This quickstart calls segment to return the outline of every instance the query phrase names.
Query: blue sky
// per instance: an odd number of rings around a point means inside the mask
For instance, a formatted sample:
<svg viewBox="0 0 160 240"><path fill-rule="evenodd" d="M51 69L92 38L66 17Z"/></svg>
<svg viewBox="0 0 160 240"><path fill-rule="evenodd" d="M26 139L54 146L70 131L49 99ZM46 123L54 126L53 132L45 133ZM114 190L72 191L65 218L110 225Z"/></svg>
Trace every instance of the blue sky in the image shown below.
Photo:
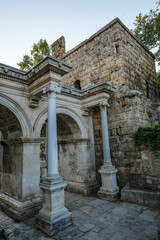
<svg viewBox="0 0 160 240"><path fill-rule="evenodd" d="M45 39L51 44L53 42L62 35L65 37L67 50L70 50L81 42L89 37L113 19L119 17L124 24L130 29L134 27L133 23L136 17L140 12L143 14L148 13L150 9L156 9L156 0L0 0L0 62L16 67L17 67L16 63L22 60L23 56L25 53L29 54L33 43L37 43L40 38Z"/></svg>

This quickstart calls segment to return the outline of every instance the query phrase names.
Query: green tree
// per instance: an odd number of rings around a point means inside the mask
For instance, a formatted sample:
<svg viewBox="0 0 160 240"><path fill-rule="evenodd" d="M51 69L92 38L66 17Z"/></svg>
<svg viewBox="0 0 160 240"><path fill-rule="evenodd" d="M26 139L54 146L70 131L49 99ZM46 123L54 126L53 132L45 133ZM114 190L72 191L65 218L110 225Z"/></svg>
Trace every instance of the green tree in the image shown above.
<svg viewBox="0 0 160 240"><path fill-rule="evenodd" d="M152 10L152 8L147 15L146 13L143 17L141 13L137 16L134 23L135 27L135 28L133 31L133 32L138 39L151 50L152 50L154 49L155 53L155 57L158 64L160 67L160 0L157 2L157 6L156 10ZM159 70L156 77L158 86L160 92L160 72Z"/></svg>
<svg viewBox="0 0 160 240"><path fill-rule="evenodd" d="M135 28L133 31L136 37L150 49L156 49L155 52L156 61L158 62L158 65L160 65L160 1L158 1L157 4L157 8L158 9L154 10L151 9L147 15L146 13L143 17L141 13L137 16L134 23L135 27Z"/></svg>
<svg viewBox="0 0 160 240"><path fill-rule="evenodd" d="M50 55L51 50L49 45L46 40L40 39L38 43L34 43L31 50L31 58L30 56L26 54L23 56L23 60L20 62L16 64L20 67L20 69L25 70L29 70L34 66L40 62L44 58L48 55Z"/></svg>
<svg viewBox="0 0 160 240"><path fill-rule="evenodd" d="M20 67L21 70L30 70L33 66L33 59L28 55L26 53L23 57L23 60L20 62L16 64Z"/></svg>

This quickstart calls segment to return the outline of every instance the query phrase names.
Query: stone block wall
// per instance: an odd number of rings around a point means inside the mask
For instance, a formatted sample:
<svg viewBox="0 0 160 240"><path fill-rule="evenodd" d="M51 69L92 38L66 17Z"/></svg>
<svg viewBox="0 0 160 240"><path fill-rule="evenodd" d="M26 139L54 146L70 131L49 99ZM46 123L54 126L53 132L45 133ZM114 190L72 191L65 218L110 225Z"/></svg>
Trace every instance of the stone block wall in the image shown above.
<svg viewBox="0 0 160 240"><path fill-rule="evenodd" d="M132 89L140 91L146 96L152 100L156 100L158 97L158 91L155 74L155 59L153 55L138 41L121 25L119 25L120 31L120 39L122 42L122 47L123 69L123 73L125 80L125 85L129 87L132 91Z"/></svg>
<svg viewBox="0 0 160 240"><path fill-rule="evenodd" d="M154 155L148 151L145 158L143 152L134 146L133 138L133 134L139 126L147 126L156 121L156 116L152 107L150 100L142 95L135 91L126 91L120 90L115 92L115 93L110 100L110 106L108 109L108 118L110 139L111 155L113 164L118 168L118 172L117 176L118 180L118 184L121 188L126 185L137 188L158 189L158 185L155 184L155 179L159 179L158 165L160 169L160 159L156 161ZM148 114L148 110L152 112L153 116L150 118ZM154 167L157 167L157 170L155 171Z"/></svg>
<svg viewBox="0 0 160 240"><path fill-rule="evenodd" d="M118 27L118 23L116 23L107 28L99 34L97 33L81 44L74 49L67 53L62 56L62 60L64 61L72 67L71 72L62 77L62 83L70 86L74 88L74 83L76 80L80 80L82 89L101 81L105 81L115 86L118 86L124 82L123 78L122 69L122 50L121 52L122 47L121 42L117 39L119 39L120 30ZM116 48L117 41L119 41L119 48Z"/></svg>
<svg viewBox="0 0 160 240"><path fill-rule="evenodd" d="M72 67L71 72L62 77L62 83L74 87L75 80L80 80L82 89L101 81L105 81L115 87L119 87L124 84L128 86L132 90L136 90L141 91L144 95L153 100L155 100L158 96L158 91L156 81L155 66L154 55L150 52L138 41L136 39L123 24L119 19L115 19L110 23L86 40L70 51L66 53L62 56L62 60L64 61Z"/></svg>
<svg viewBox="0 0 160 240"><path fill-rule="evenodd" d="M157 170L154 177L151 177L151 171L147 170L148 160L144 161L142 152L134 148L133 139L133 133L137 130L138 126L145 126L158 121L158 116L156 112L156 107L153 108L153 101L157 102L158 96L158 91L156 81L154 56L132 35L119 19L115 19L91 37L67 53L62 56L62 60L73 67L70 72L62 78L62 83L74 87L75 80L80 80L82 89L101 81L105 81L110 84L116 87L116 91L110 99L108 111L108 115L110 142L112 161L119 171L117 175L119 187L127 185L134 187L156 189L155 179L159 176ZM101 181L98 171L103 163L103 151L100 112L97 107L93 114L95 152L97 179ZM147 111L152 111L154 116L149 118ZM139 169L139 162L143 162L143 168ZM151 160L150 165L154 164L154 160Z"/></svg>

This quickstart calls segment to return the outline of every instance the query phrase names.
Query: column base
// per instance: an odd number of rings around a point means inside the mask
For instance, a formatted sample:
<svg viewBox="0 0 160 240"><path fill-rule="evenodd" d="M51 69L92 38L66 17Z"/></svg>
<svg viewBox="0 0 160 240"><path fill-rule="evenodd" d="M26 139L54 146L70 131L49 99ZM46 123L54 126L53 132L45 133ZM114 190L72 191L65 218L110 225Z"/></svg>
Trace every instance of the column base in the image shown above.
<svg viewBox="0 0 160 240"><path fill-rule="evenodd" d="M54 235L60 231L61 231L65 228L71 225L72 224L71 219L72 221L72 214L65 208L63 208L63 209L55 211L52 216L51 218L51 215L49 220L48 217L40 213L39 214L37 218L36 227L40 229L48 235L50 236Z"/></svg>
<svg viewBox="0 0 160 240"><path fill-rule="evenodd" d="M19 222L24 221L24 220L34 216L34 215L38 214L39 211L41 207L42 201L40 197L33 198L29 200L23 201L19 201L3 193L1 193L0 196L0 209L4 212L9 216L15 220Z"/></svg>
<svg viewBox="0 0 160 240"><path fill-rule="evenodd" d="M67 182L67 185L66 190L72 192L79 193L86 196L94 193L98 193L97 192L99 189L99 185L97 181L96 180L91 182L86 183L82 183L69 181L65 181Z"/></svg>
<svg viewBox="0 0 160 240"><path fill-rule="evenodd" d="M39 213L37 217L37 221L36 226L50 236L51 236L72 224L72 215L64 206L64 189L66 186L66 184L61 177L54 178L52 179L47 177L40 185L41 191L42 189L43 201L43 206Z"/></svg>
<svg viewBox="0 0 160 240"><path fill-rule="evenodd" d="M111 201L115 201L120 197L119 188L117 185L116 176L116 174L118 171L115 167L110 164L106 164L102 166L102 167L99 171L99 172L101 175L102 182L102 186L98 192L98 197L102 199Z"/></svg>

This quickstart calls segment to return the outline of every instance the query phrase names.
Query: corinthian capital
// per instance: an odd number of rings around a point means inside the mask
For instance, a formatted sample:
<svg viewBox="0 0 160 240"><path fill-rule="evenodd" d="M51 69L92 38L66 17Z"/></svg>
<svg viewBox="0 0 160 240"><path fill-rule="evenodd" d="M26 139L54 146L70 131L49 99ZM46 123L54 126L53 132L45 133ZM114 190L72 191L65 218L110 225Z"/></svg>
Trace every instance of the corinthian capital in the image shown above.
<svg viewBox="0 0 160 240"><path fill-rule="evenodd" d="M100 108L107 107L109 107L108 101L104 100L99 104Z"/></svg>
<svg viewBox="0 0 160 240"><path fill-rule="evenodd" d="M52 84L50 84L50 85L44 88L43 91L44 95L46 93L60 93L61 91L61 87L55 86Z"/></svg>

